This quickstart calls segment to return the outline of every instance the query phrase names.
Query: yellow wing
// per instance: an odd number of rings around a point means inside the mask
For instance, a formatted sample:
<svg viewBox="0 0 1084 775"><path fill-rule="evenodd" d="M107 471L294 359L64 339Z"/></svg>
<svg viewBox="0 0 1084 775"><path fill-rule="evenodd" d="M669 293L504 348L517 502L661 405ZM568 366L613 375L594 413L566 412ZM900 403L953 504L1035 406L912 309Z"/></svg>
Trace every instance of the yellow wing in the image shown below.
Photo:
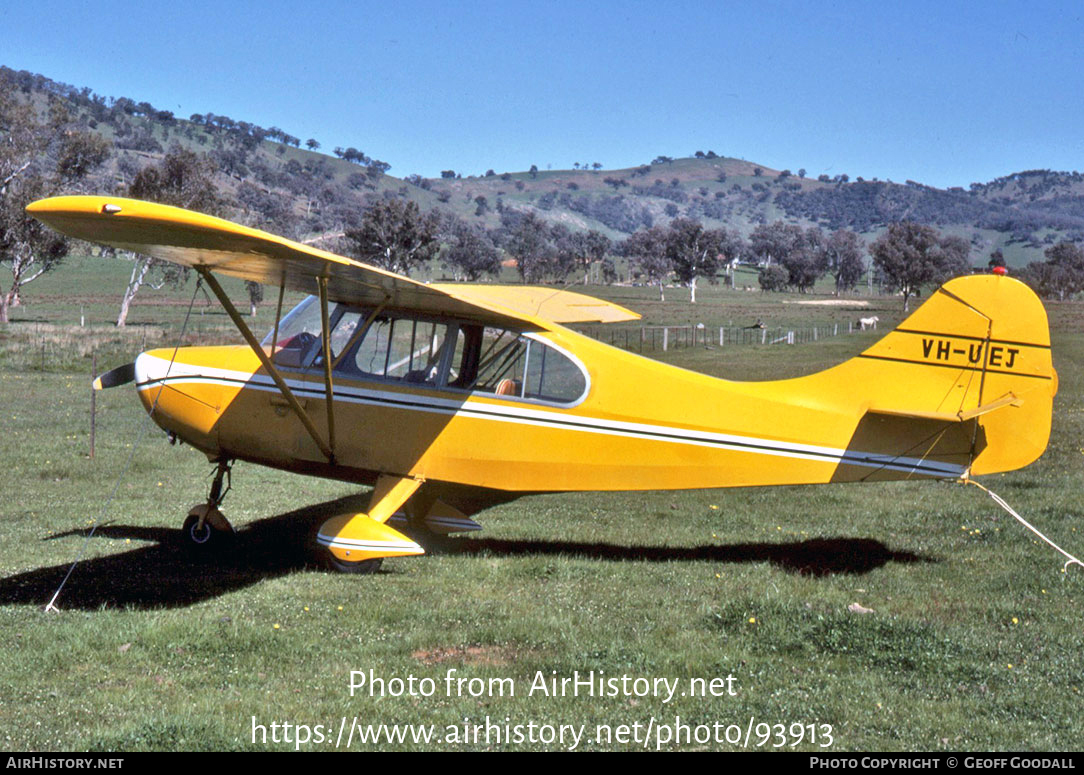
<svg viewBox="0 0 1084 775"><path fill-rule="evenodd" d="M26 207L29 214L68 236L140 253L188 267L205 268L221 274L306 293L317 293L317 278L328 278L328 297L333 301L372 306L386 301L389 308L465 318L495 325L548 329L550 323L605 322L639 319L639 315L615 304L576 293L548 288L488 285L426 284L341 256L219 218L171 206L118 197L88 196L60 196L37 201Z"/></svg>
<svg viewBox="0 0 1084 775"><path fill-rule="evenodd" d="M640 315L618 305L593 297L569 291L539 286L518 286L483 284L438 283L431 286L461 300L487 308L500 308L516 310L534 317L559 323L582 322L619 322L639 319Z"/></svg>

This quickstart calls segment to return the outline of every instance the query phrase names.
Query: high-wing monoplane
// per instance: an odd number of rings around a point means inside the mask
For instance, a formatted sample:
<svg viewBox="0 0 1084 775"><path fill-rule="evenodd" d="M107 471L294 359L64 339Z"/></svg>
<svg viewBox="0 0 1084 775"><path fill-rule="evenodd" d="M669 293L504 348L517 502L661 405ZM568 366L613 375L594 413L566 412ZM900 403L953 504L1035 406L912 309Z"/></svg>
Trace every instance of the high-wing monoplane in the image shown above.
<svg viewBox="0 0 1084 775"><path fill-rule="evenodd" d="M1039 457L1047 445L1056 386L1045 309L1026 285L1005 276L973 275L948 281L896 329L856 357L818 374L778 381L740 383L690 372L599 343L563 324L633 320L639 316L617 305L568 291L536 287L420 282L270 234L183 209L116 197L74 196L41 200L27 207L32 215L67 235L164 259L196 270L244 336L245 345L151 350L98 379L98 387L132 381L156 424L204 453L217 470L208 499L190 512L183 529L193 543L213 543L231 528L219 509L225 479L234 460L374 486L367 511L338 515L323 523L316 538L330 563L341 570L371 572L383 558L424 553L421 546L388 523L396 516L440 533L480 528L471 517L484 505L526 493L590 490L650 490L968 477L1020 468ZM216 279L217 273L280 288L276 323L262 342L254 336ZM284 289L311 294L283 317Z"/></svg>

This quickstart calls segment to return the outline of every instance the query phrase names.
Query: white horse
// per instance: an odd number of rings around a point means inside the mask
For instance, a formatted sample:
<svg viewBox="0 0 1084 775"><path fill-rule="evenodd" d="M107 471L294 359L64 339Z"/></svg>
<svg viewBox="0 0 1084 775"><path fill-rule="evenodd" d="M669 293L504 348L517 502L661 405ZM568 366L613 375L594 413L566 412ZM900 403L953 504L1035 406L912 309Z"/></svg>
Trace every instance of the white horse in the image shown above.
<svg viewBox="0 0 1084 775"><path fill-rule="evenodd" d="M860 330L875 329L877 328L877 323L879 319L876 315L871 317L861 318L859 320Z"/></svg>

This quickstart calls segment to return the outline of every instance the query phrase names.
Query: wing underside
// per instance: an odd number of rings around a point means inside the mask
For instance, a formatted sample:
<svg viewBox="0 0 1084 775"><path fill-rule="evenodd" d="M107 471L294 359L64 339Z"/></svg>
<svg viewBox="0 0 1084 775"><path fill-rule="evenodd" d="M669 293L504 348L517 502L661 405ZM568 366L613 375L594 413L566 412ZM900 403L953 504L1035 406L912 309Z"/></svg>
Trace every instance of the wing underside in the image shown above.
<svg viewBox="0 0 1084 775"><path fill-rule="evenodd" d="M615 304L571 292L546 288L490 285L425 284L346 257L211 216L174 207L125 198L94 196L65 196L39 200L26 207L29 213L53 228L72 237L146 255L177 264L304 293L317 293L319 278L326 278L329 300L368 306L383 304L390 308L471 319L493 325L546 329L550 323L611 322L636 319L640 316Z"/></svg>

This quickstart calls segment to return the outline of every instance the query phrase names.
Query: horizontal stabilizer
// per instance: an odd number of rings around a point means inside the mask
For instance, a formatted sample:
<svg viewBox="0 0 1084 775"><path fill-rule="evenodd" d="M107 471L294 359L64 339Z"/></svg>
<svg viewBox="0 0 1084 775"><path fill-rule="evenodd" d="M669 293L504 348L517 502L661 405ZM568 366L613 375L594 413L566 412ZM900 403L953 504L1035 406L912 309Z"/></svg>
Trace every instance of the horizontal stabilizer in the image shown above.
<svg viewBox="0 0 1084 775"><path fill-rule="evenodd" d="M979 416L1010 406L1021 406L1023 401L1010 392L996 400L975 408L967 410L961 410L956 413L936 412L915 410L911 411L886 409L880 409L874 406L869 409L873 413L950 422L965 422Z"/></svg>

